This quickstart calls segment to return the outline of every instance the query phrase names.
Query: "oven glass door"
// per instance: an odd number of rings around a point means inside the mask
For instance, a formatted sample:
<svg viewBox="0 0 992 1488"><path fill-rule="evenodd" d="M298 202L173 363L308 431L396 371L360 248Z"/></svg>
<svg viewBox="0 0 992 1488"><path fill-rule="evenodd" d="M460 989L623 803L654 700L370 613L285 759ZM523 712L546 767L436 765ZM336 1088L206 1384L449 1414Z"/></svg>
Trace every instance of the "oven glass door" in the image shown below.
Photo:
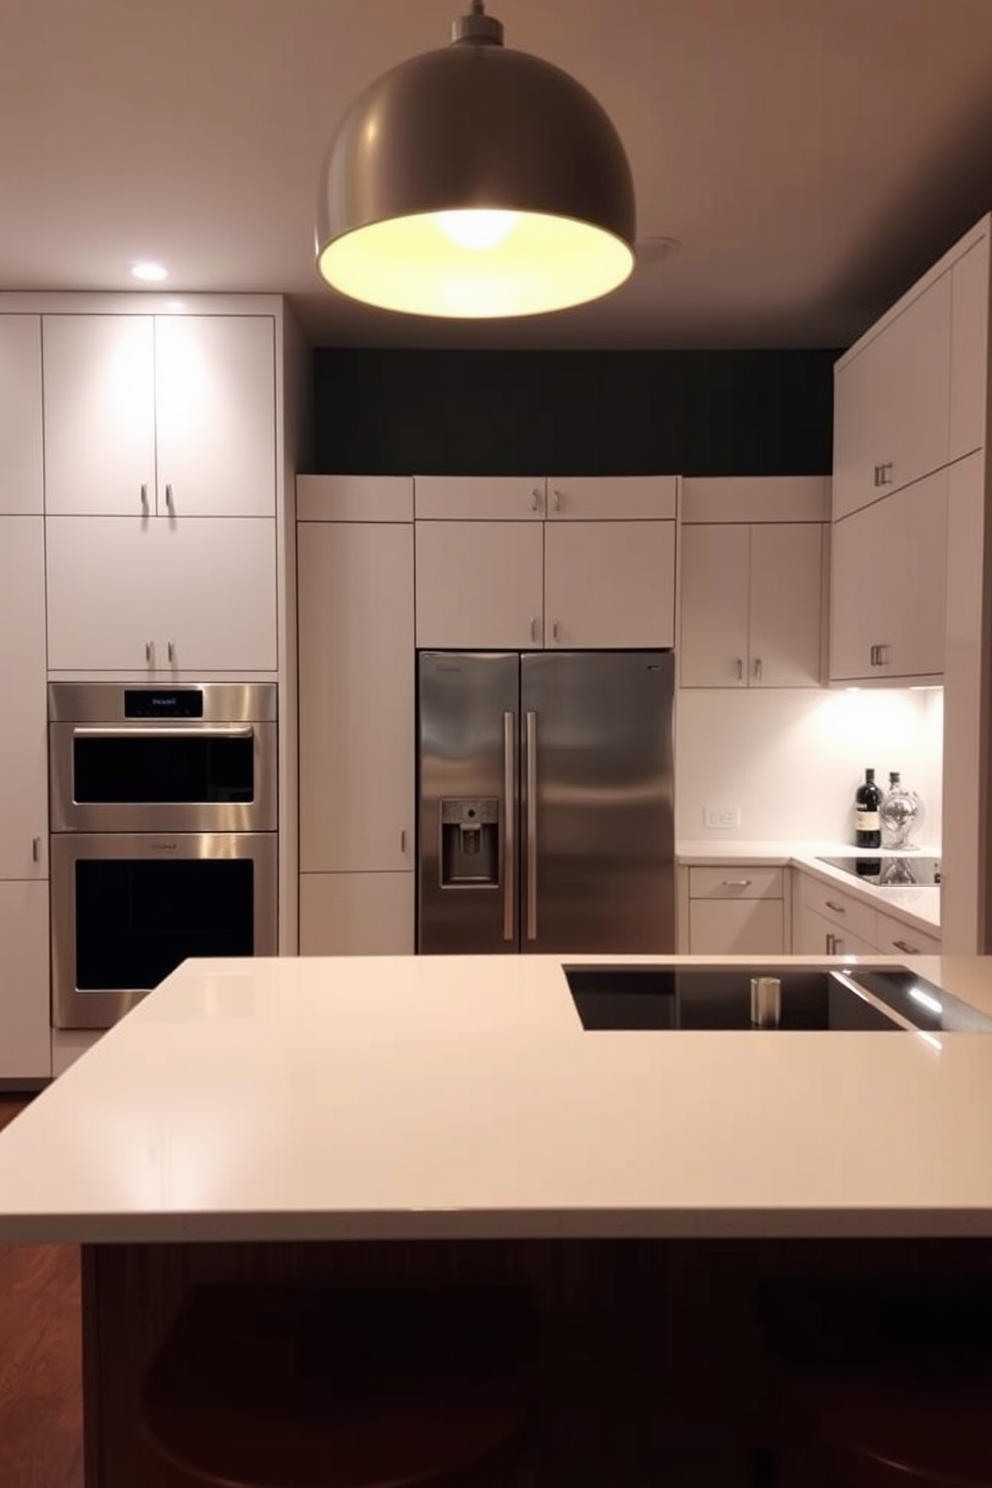
<svg viewBox="0 0 992 1488"><path fill-rule="evenodd" d="M53 980L55 1024L59 1027L106 1027L189 957L272 955L276 949L276 834L197 834L158 835L79 834L53 839L52 876Z"/></svg>
<svg viewBox="0 0 992 1488"><path fill-rule="evenodd" d="M251 803L254 798L254 754L251 728L185 731L144 729L121 733L105 730L78 728L73 733L73 797L77 803Z"/></svg>

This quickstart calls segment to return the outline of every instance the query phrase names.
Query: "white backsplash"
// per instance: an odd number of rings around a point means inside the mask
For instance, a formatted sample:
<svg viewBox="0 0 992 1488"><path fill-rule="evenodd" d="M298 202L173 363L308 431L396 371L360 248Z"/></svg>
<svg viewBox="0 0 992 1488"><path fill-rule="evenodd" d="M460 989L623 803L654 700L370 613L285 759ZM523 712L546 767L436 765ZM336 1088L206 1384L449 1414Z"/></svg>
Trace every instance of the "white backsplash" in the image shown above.
<svg viewBox="0 0 992 1488"><path fill-rule="evenodd" d="M925 810L917 841L939 849L941 828L941 776L943 741L943 693L941 689L782 690L691 690L676 694L676 839L718 841L795 839L853 841L853 796L867 766L875 767L876 781L886 789L890 770L900 771L903 784L919 793ZM705 826L706 809L739 813L739 825L714 828Z"/></svg>

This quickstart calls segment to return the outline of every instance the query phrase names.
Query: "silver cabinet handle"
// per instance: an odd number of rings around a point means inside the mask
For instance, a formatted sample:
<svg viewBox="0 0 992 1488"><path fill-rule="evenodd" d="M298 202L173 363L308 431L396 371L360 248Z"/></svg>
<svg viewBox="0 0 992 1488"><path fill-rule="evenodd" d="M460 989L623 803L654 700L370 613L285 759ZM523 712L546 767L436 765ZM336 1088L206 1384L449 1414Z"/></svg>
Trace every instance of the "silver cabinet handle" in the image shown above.
<svg viewBox="0 0 992 1488"><path fill-rule="evenodd" d="M760 658L756 658L754 662L754 676L755 680L760 681L762 678L762 662Z"/></svg>
<svg viewBox="0 0 992 1488"><path fill-rule="evenodd" d="M914 946L903 940L893 940L893 946L906 954L915 955L921 954L919 948Z"/></svg>
<svg viewBox="0 0 992 1488"><path fill-rule="evenodd" d="M148 515L149 509L148 484L142 483L140 487L140 500L144 515Z"/></svg>
<svg viewBox="0 0 992 1488"><path fill-rule="evenodd" d="M530 624L530 635L532 641L537 641L539 637L539 621L538 617L532 617Z"/></svg>
<svg viewBox="0 0 992 1488"><path fill-rule="evenodd" d="M878 483L881 487L893 484L893 462L884 462L878 467L879 471L879 478Z"/></svg>
<svg viewBox="0 0 992 1488"><path fill-rule="evenodd" d="M504 782L502 820L502 866L504 890L503 913L503 939L511 942L515 937L515 905L516 893L515 870L516 847L515 838L515 804L517 795L516 774L516 720L513 711L503 711Z"/></svg>
<svg viewBox="0 0 992 1488"><path fill-rule="evenodd" d="M736 658L736 677L738 681L743 680L744 673L743 660L742 658Z"/></svg>
<svg viewBox="0 0 992 1488"><path fill-rule="evenodd" d="M839 914L847 913L845 907L832 901L825 901L826 907Z"/></svg>
<svg viewBox="0 0 992 1488"><path fill-rule="evenodd" d="M825 948L826 954L832 955L835 954L835 950L836 938L833 934L828 932L825 937Z"/></svg>
<svg viewBox="0 0 992 1488"><path fill-rule="evenodd" d="M174 515L175 509L174 503L173 488L170 482L165 484L165 491L166 505L169 513Z"/></svg>
<svg viewBox="0 0 992 1488"><path fill-rule="evenodd" d="M537 713L529 710L526 715L526 844L527 866L527 939L533 942L537 937L537 864L538 852L537 829Z"/></svg>
<svg viewBox="0 0 992 1488"><path fill-rule="evenodd" d="M837 955L844 954L843 948L844 944L843 938L834 934L831 938L832 942L832 949L831 954Z"/></svg>
<svg viewBox="0 0 992 1488"><path fill-rule="evenodd" d="M560 627L558 619L554 619L552 626L552 634L555 641L559 641L560 631Z"/></svg>
<svg viewBox="0 0 992 1488"><path fill-rule="evenodd" d="M725 880L721 881L721 887L730 888L745 888L751 885L751 880L746 878L735 880Z"/></svg>
<svg viewBox="0 0 992 1488"><path fill-rule="evenodd" d="M151 663L153 660L153 642L150 640L146 640L144 644L145 658L147 663Z"/></svg>
<svg viewBox="0 0 992 1488"><path fill-rule="evenodd" d="M887 643L883 643L876 647L877 655L877 664L881 666L887 665L889 660L889 647Z"/></svg>
<svg viewBox="0 0 992 1488"><path fill-rule="evenodd" d="M41 851L42 839L39 835L32 838L32 860L36 863L40 863L41 859Z"/></svg>
<svg viewBox="0 0 992 1488"><path fill-rule="evenodd" d="M405 829L401 829L400 834L400 852L401 856L405 856L406 850L406 833Z"/></svg>
<svg viewBox="0 0 992 1488"><path fill-rule="evenodd" d="M561 493L558 489L554 489L553 492L552 506L554 511L560 511L562 506L562 497Z"/></svg>
<svg viewBox="0 0 992 1488"><path fill-rule="evenodd" d="M536 513L540 511L541 507L541 491L537 488L533 488L532 493L531 510Z"/></svg>
<svg viewBox="0 0 992 1488"><path fill-rule="evenodd" d="M167 640L167 656L170 663L174 662L175 658L175 650L173 640Z"/></svg>
<svg viewBox="0 0 992 1488"><path fill-rule="evenodd" d="M877 659L878 648L875 644L870 647L870 665L874 666L878 664Z"/></svg>

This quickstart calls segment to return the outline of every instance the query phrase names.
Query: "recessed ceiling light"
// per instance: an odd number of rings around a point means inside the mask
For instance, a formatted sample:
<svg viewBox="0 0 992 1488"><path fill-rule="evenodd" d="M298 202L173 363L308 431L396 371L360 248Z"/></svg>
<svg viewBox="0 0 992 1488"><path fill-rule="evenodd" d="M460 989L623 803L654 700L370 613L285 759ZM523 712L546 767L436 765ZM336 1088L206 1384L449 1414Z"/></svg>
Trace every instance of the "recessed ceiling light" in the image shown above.
<svg viewBox="0 0 992 1488"><path fill-rule="evenodd" d="M151 261L139 261L130 264L130 273L135 278L147 282L158 282L168 278L168 270L161 264Z"/></svg>

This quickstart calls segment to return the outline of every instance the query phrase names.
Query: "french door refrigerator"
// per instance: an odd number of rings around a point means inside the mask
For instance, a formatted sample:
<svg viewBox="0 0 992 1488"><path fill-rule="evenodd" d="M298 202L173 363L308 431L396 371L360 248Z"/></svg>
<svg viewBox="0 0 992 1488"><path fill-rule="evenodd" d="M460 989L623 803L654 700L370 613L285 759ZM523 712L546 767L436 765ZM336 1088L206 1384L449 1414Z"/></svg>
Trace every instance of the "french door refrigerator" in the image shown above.
<svg viewBox="0 0 992 1488"><path fill-rule="evenodd" d="M667 953L675 950L673 727L674 654L670 651L423 652L418 656L418 952L431 953L563 952L568 953Z"/></svg>

